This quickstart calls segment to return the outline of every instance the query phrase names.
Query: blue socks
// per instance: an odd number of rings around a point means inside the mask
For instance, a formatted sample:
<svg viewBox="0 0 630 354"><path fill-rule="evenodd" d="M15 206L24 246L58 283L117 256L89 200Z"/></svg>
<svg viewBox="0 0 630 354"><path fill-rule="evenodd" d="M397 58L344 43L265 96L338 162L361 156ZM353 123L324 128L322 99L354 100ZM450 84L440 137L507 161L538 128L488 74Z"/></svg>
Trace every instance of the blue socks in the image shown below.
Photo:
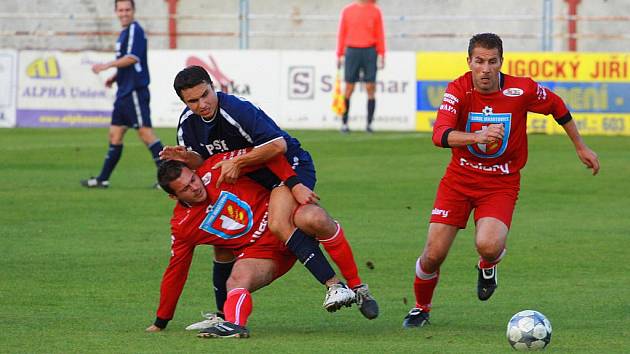
<svg viewBox="0 0 630 354"><path fill-rule="evenodd" d="M98 181L108 181L121 156L123 148L123 144L117 145L110 144L107 154L105 158L103 166L100 174L97 178Z"/></svg>
<svg viewBox="0 0 630 354"><path fill-rule="evenodd" d="M299 229L296 229L285 245L321 284L325 284L327 280L328 280L335 276L335 272L319 247L319 242L314 238L309 236Z"/></svg>
<svg viewBox="0 0 630 354"><path fill-rule="evenodd" d="M152 155L154 161L156 165L158 168L161 162L159 158L159 152L162 151L163 147L160 140L159 139L149 145L148 144L148 149L149 149Z"/></svg>

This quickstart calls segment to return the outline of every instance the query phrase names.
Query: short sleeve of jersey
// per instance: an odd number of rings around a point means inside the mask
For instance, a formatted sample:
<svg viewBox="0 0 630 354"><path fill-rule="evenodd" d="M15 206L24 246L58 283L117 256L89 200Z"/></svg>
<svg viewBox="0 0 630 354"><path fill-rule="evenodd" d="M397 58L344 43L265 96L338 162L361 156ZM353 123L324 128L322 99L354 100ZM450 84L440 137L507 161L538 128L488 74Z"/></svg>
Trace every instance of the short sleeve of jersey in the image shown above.
<svg viewBox="0 0 630 354"><path fill-rule="evenodd" d="M134 22L130 25L129 32L129 36L127 46L125 53L133 57L140 62L143 57L143 53L145 53L147 49L147 42L144 31L139 25Z"/></svg>
<svg viewBox="0 0 630 354"><path fill-rule="evenodd" d="M461 110L462 106L463 94L462 90L457 82L451 82L447 87L437 113L437 117L433 129L433 143L439 146L446 146L445 141L446 137L445 134L456 128L458 114Z"/></svg>
<svg viewBox="0 0 630 354"><path fill-rule="evenodd" d="M542 85L528 78L526 83L527 89L527 110L531 112L538 113L546 115L551 114L556 119L560 119L569 112L565 104L561 98L550 90Z"/></svg>
<svg viewBox="0 0 630 354"><path fill-rule="evenodd" d="M240 127L249 137L250 142L256 147L263 145L271 141L282 137L282 131L268 115L264 111L247 100L233 96L219 93L220 105L227 114L224 115L226 119L235 121Z"/></svg>

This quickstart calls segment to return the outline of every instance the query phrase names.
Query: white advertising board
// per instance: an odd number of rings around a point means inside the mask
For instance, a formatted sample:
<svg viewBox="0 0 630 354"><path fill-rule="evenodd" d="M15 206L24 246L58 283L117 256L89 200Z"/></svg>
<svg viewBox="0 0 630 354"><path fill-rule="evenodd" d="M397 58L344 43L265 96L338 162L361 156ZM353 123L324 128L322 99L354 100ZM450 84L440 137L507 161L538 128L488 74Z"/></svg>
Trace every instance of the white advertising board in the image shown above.
<svg viewBox="0 0 630 354"><path fill-rule="evenodd" d="M339 129L342 121L332 112L333 88L337 72L335 54L331 51L283 51L282 56L280 97L281 102L279 115L275 117L281 127L292 129ZM377 130L415 130L415 52L393 52L387 54L385 68L377 72L376 93L376 107L373 128ZM350 100L349 123L351 130L365 130L367 113L367 94L363 85L358 83Z"/></svg>
<svg viewBox="0 0 630 354"><path fill-rule="evenodd" d="M178 71L189 65L201 65L210 73L217 90L222 88L230 93L244 97L258 105L284 129L339 129L341 119L335 116L331 108L333 84L336 73L336 59L333 51L309 51L219 50L215 51L155 50L150 52L149 63L152 78L151 89L151 107L153 124L157 127L175 127L184 105L173 90L173 80ZM394 52L387 55L388 66L377 73L377 99L374 128L378 130L415 130L415 52ZM357 84L350 106L350 125L352 129L365 129L367 110L367 96L362 86Z"/></svg>
<svg viewBox="0 0 630 354"><path fill-rule="evenodd" d="M210 74L216 90L223 90L235 95L241 96L260 106L264 111L274 118L279 112L279 91L280 51L249 51L227 50L208 51L200 50L154 50L149 52L149 68L151 75L151 108L153 125L157 127L176 127L180 115L186 106L176 94L173 88L173 81L178 72L189 65L198 65L204 67Z"/></svg>
<svg viewBox="0 0 630 354"><path fill-rule="evenodd" d="M14 127L16 119L16 101L17 79L17 51L13 50L0 50L0 127Z"/></svg>
<svg viewBox="0 0 630 354"><path fill-rule="evenodd" d="M20 51L18 75L19 83L17 94L17 126L66 127L84 127L109 126L115 92L115 88L106 88L104 84L107 78L115 73L114 69L103 72L99 75L92 73L91 68L93 64L113 60L113 54L94 52L25 51Z"/></svg>

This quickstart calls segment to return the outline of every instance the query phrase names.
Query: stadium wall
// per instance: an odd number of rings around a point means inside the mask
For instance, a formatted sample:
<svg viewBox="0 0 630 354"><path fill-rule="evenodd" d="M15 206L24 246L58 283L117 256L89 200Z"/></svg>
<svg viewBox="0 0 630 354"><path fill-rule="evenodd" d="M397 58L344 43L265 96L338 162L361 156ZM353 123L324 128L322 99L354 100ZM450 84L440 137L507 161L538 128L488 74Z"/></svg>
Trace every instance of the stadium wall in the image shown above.
<svg viewBox="0 0 630 354"><path fill-rule="evenodd" d="M506 51L542 51L544 0L478 0L472 1L450 0L384 0L378 2L384 14L388 49L395 51L459 51L465 48L468 37L477 32L496 32L504 37ZM92 50L111 50L120 26L113 13L113 0L59 0L54 2L39 0L6 0L0 2L0 48L27 49ZM292 0L249 0L249 48L264 50L334 50L339 12L349 0ZM178 0L177 5L178 49L239 49L239 1ZM578 9L579 17L577 27L578 51L594 52L625 51L630 45L629 21L630 0L581 0ZM168 13L166 0L136 0L138 18L150 35L149 44L151 49L168 49ZM552 51L568 51L567 6L565 0L549 0L551 4Z"/></svg>
<svg viewBox="0 0 630 354"><path fill-rule="evenodd" d="M202 65L211 73L216 87L244 97L259 105L285 129L337 129L341 123L331 109L333 84L337 72L332 51L251 50L152 50L149 57L151 71L152 119L156 127L174 127L184 106L172 89L172 80L179 70L188 65ZM112 71L94 75L91 71L91 65L111 59L111 54L91 51L75 52L25 50L0 52L0 63L19 63L15 71L2 70L6 78L17 76L17 80L2 81L1 92L8 92L7 97L17 97L12 107L10 98L2 111L3 117L16 117L12 125L8 118L2 126L37 127L92 127L108 125L115 89L106 89L103 84ZM503 71L509 74L530 76L556 91L567 102L583 134L630 135L630 53L567 53L514 52L506 53ZM389 52L387 67L378 74L377 91L378 101L374 125L375 130L414 131L430 131L447 83L467 70L465 52L408 52ZM365 125L365 105L358 103L367 100L365 91L360 86L351 106L350 123L352 129L363 129ZM563 131L548 118L531 114L528 127L529 132L556 133Z"/></svg>

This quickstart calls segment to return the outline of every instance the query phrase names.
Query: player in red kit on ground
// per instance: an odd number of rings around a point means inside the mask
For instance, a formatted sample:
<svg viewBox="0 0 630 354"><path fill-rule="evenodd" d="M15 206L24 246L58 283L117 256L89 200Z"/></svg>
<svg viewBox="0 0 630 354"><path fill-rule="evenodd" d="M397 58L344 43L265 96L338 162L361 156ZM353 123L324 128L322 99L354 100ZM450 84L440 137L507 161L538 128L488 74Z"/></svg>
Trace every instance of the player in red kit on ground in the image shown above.
<svg viewBox="0 0 630 354"><path fill-rule="evenodd" d="M173 198L178 200L171 222L172 240L171 259L162 279L160 303L155 322L146 330L152 332L163 330L173 316L176 305L186 280L195 246L205 244L212 245L221 250L229 250L237 259L227 284L229 292L224 306L226 322L221 321L203 330L201 336L212 337L248 337L249 333L245 326L252 307L250 293L267 285L290 269L297 258L268 230L268 209L270 192L248 177L240 177L235 184L222 183L216 186L221 172L213 168L216 163L247 153L246 149L214 155L193 173L182 161L167 160L159 169L158 180L165 191ZM266 166L283 181L288 181L297 176L284 157L278 156L267 162ZM295 210L294 220L321 217L322 209L312 203ZM309 262L325 259L315 239L311 239L314 247L310 252L319 252L318 256L311 255ZM339 282L331 267L326 283L329 287ZM339 307L352 304L346 300L330 305ZM353 301L355 293L345 288Z"/></svg>
<svg viewBox="0 0 630 354"><path fill-rule="evenodd" d="M500 72L503 59L502 41L497 35L488 33L474 35L469 42L467 59L470 71L449 84L444 95L433 130L433 142L437 147L452 148L452 158L439 185L431 217L426 244L422 254L417 260L414 285L416 304L409 312L402 323L405 328L420 327L428 323L433 294L438 281L440 267L446 257L459 229L465 228L470 214L474 208L475 236L476 248L479 255L478 268L478 298L483 301L488 300L497 287L497 265L505 254L507 237L520 187L520 172L527 160L526 112L550 115L562 126L574 145L579 159L596 175L599 169L598 156L583 141L569 111L560 97L529 78L506 75Z"/></svg>

